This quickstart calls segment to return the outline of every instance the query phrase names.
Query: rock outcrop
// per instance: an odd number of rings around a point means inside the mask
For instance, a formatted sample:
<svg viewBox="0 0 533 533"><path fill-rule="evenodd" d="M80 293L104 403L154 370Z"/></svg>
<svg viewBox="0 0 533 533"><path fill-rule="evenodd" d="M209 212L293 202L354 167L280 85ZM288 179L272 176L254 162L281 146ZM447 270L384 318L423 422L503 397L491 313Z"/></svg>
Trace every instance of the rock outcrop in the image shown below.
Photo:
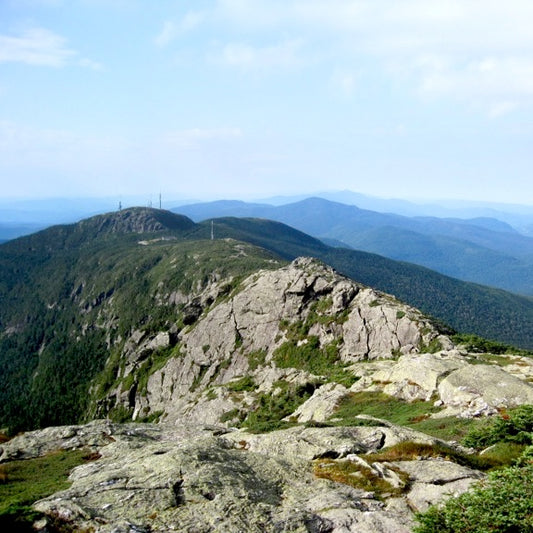
<svg viewBox="0 0 533 533"><path fill-rule="evenodd" d="M150 233L168 231L169 229L180 230L192 229L195 225L193 221L187 217L168 212L146 208L127 208L116 212L110 213L103 215L99 215L83 220L76 227L76 231L81 232L88 231L94 235L98 235L110 233Z"/></svg>
<svg viewBox="0 0 533 533"><path fill-rule="evenodd" d="M424 315L387 295L344 278L332 269L313 259L300 258L285 267L257 272L239 284L225 279L213 279L202 291L191 296L172 294L168 297L181 303L183 325L175 324L166 331L147 332L135 331L124 343L115 386L100 401L99 416L118 410L126 411L136 420L163 420L169 423L194 423L236 425L257 408L265 395L277 395L290 388L305 388L309 391L284 419L300 422L324 422L334 417L339 402L348 394L364 391L382 392L403 401L430 401L443 408L436 416L472 417L495 414L499 409L533 402L533 365L530 359L507 355L500 368L497 360L484 359L482 354L470 354L459 348ZM339 381L340 373L348 379Z"/></svg>
<svg viewBox="0 0 533 533"><path fill-rule="evenodd" d="M310 360L327 352L330 364L342 368L357 362L396 357L403 354L417 354L432 343L442 349L454 347L449 338L444 335L422 314L389 296L358 284L339 275L332 269L313 259L301 258L285 267L269 271L261 271L244 280L231 294L225 296L216 283L196 298L197 311L191 318L191 323L179 332L158 333L152 339L135 332L125 344L123 359L127 361L116 380L128 383L128 389L113 390L102 404L107 409L112 401L132 410L134 420L158 412L165 421L180 421L215 423L226 413L238 407L235 395L228 394L226 387L234 380L244 376L252 376L256 391L271 392L280 380L299 384L324 382L325 377L313 361L283 361L280 352L306 348ZM137 373L148 353L173 345L176 349L166 363L150 369L142 387ZM245 396L241 403L247 409L253 404L256 395Z"/></svg>
<svg viewBox="0 0 533 533"><path fill-rule="evenodd" d="M424 510L428 504L442 500L447 493L461 493L474 481L482 477L480 473L445 460L426 459L368 464L365 459L368 454L399 442L437 443L437 439L393 425L369 427L313 428L298 427L261 435L212 427L139 424L122 425L98 421L86 426L48 429L17 437L5 446L2 457L27 457L56 447L89 446L99 451L100 459L75 468L70 477L72 487L35 503L35 508L51 520L58 520L79 531L107 532L191 532L306 531L340 533L409 532L413 524L413 510ZM335 469L336 461L353 463L382 477L398 489L393 495L381 494L319 477L315 474L323 461Z"/></svg>
<svg viewBox="0 0 533 533"><path fill-rule="evenodd" d="M472 360L472 356L457 349L433 354L402 355L397 361L381 362L380 368L373 372L369 371L355 384L351 387L350 391L381 391L391 396L408 401L431 400L444 409L432 417L456 416L466 418L494 415L502 409L533 403L533 384L528 380L533 370L533 360L510 355L505 358L507 364L502 367L492 364L481 364L479 359Z"/></svg>
<svg viewBox="0 0 533 533"><path fill-rule="evenodd" d="M471 417L497 413L498 409L517 406L524 404L533 404L533 386L499 367L486 365L467 365L447 375L439 385L439 395L444 405L448 406L444 416L455 415L466 417Z"/></svg>

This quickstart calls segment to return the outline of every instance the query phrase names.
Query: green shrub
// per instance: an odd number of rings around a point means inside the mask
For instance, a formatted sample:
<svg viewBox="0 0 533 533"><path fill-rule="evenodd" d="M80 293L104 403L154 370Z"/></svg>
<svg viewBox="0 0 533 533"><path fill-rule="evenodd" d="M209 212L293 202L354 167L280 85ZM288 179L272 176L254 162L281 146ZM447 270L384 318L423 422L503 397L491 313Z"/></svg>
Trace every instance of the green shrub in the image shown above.
<svg viewBox="0 0 533 533"><path fill-rule="evenodd" d="M236 408L222 414L218 420L222 423L231 421L235 419L242 421L243 417L241 411L237 408Z"/></svg>
<svg viewBox="0 0 533 533"><path fill-rule="evenodd" d="M436 418L422 417L413 420L409 425L414 429L444 440L454 440L458 441L464 438L467 433L483 421L461 418L450 416L448 417Z"/></svg>
<svg viewBox="0 0 533 533"><path fill-rule="evenodd" d="M523 405L508 411L497 417L488 420L485 424L473 428L466 436L463 441L464 445L480 449L497 443L503 441L526 445L533 444L533 405Z"/></svg>
<svg viewBox="0 0 533 533"><path fill-rule="evenodd" d="M253 411L248 414L242 425L251 431L258 432L272 431L291 425L282 419L293 413L298 407L312 395L316 387L313 383L298 386L282 381L275 383L274 389L282 389L276 394L269 393L259 396L256 407Z"/></svg>
<svg viewBox="0 0 533 533"><path fill-rule="evenodd" d="M526 445L502 441L493 445L479 456L482 459L492 464L496 467L507 466L513 465L522 455L526 449Z"/></svg>
<svg viewBox="0 0 533 533"><path fill-rule="evenodd" d="M256 369L261 366L264 366L266 359L267 351L263 349L255 351L249 352L247 355L249 367L251 371L257 370Z"/></svg>
<svg viewBox="0 0 533 533"><path fill-rule="evenodd" d="M527 466L529 464L533 464L533 446L528 446L524 451L521 456L516 462L515 465L521 467Z"/></svg>
<svg viewBox="0 0 533 533"><path fill-rule="evenodd" d="M288 340L275 350L273 356L273 360L279 368L295 368L307 371L318 376L322 376L328 381L340 383L348 387L352 385L359 378L345 368L339 358L338 351L338 340L321 347L318 336L308 336L305 343L298 344L296 340Z"/></svg>
<svg viewBox="0 0 533 533"><path fill-rule="evenodd" d="M519 354L529 356L533 354L531 351L518 349L508 345L496 341L488 340L473 334L456 334L452 336L453 342L464 346L467 351L474 353L487 353L499 355L506 354Z"/></svg>
<svg viewBox="0 0 533 533"><path fill-rule="evenodd" d="M230 391L237 392L251 391L255 390L256 386L255 382L251 376L245 376L239 379L228 383L226 386Z"/></svg>
<svg viewBox="0 0 533 533"><path fill-rule="evenodd" d="M195 392L198 387L209 369L209 365L201 365L200 364L198 373L193 380L193 381L189 389L190 392Z"/></svg>
<svg viewBox="0 0 533 533"><path fill-rule="evenodd" d="M142 423L157 423L160 421L161 417L165 412L164 410L157 410L144 416L136 418L135 422Z"/></svg>
<svg viewBox="0 0 533 533"><path fill-rule="evenodd" d="M109 412L108 417L114 422L119 423L123 423L131 421L133 414L133 408L127 407L123 404L116 404Z"/></svg>
<svg viewBox="0 0 533 533"><path fill-rule="evenodd" d="M307 342L298 346L296 342L292 341L287 341L275 350L273 360L279 368L291 368L307 369L311 366L315 368L322 364L321 357L319 339L315 336L311 336L307 338Z"/></svg>
<svg viewBox="0 0 533 533"><path fill-rule="evenodd" d="M416 519L420 524L413 529L414 533L486 533L490 532L527 533L533 532L533 463L529 462L525 467L514 466L490 473L487 480L476 485L471 491L464 493L458 497L449 499L442 507L432 506L424 513L417 514Z"/></svg>
<svg viewBox="0 0 533 533"><path fill-rule="evenodd" d="M421 353L436 353L442 350L443 349L442 344L438 338L434 338L427 344L421 341L419 345L419 349Z"/></svg>

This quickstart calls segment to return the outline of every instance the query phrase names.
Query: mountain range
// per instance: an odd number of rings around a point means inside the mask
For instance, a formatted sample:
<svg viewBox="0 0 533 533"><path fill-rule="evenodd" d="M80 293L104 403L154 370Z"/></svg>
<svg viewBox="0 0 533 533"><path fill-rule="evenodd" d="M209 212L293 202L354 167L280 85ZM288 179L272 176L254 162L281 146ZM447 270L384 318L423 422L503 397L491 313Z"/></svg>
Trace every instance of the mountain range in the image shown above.
<svg viewBox="0 0 533 533"><path fill-rule="evenodd" d="M231 291L238 280L260 268L274 268L301 256L318 258L354 280L395 296L460 332L469 333L528 349L533 348L533 300L506 292L453 279L425 268L358 251L331 247L312 237L281 223L260 219L241 219L229 217L197 223L184 216L161 210L137 208L96 216L71 225L55 226L34 234L7 242L0 246L0 365L2 369L0 393L0 424L14 419L22 427L41 426L78 419L91 402L88 392L90 381L113 360L113 345L140 327L154 329L167 322L179 301L195 300L191 295L215 279L227 279L227 291ZM202 309L190 303L184 322L194 319ZM160 287L173 296L162 300ZM241 242L243 248L236 251L233 242ZM61 378L70 375L68 389Z"/></svg>
<svg viewBox="0 0 533 533"><path fill-rule="evenodd" d="M415 525L415 515L455 494L465 493L490 468L502 468L509 481L488 501L495 518L511 507L515 527L530 516L530 448L533 425L533 364L530 353L468 335L455 335L449 327L376 286L392 285L411 299L422 298L438 311L440 320L458 320L461 332L488 330L512 336L531 347L531 299L456 280L427 269L359 251L336 248L281 223L263 219L226 217L195 223L188 217L161 210L136 208L99 215L71 225L58 226L0 245L0 427L12 434L26 430L11 440L0 432L0 529L8 531L137 531L163 533L169 531L341 531L409 533ZM58 474L78 464L65 484ZM514 491L509 500L505 496L508 484ZM23 497L13 489L25 485Z"/></svg>
<svg viewBox="0 0 533 533"><path fill-rule="evenodd" d="M334 246L341 246L374 253L393 259L421 265L458 279L501 288L521 294L533 296L533 238L520 233L508 224L497 219L484 217L469 219L426 217L409 217L388 213L381 213L319 198L308 198L299 202L277 206L236 201L222 201L181 206L173 210L188 216L196 221L225 216L248 217L258 217L279 221L312 235Z"/></svg>
<svg viewBox="0 0 533 533"><path fill-rule="evenodd" d="M282 223L263 219L224 217L196 223L186 216L155 209L131 208L92 217L70 225L56 226L0 245L0 497L0 530L11 531L165 532L170 531L341 531L409 533L415 525L415 514L469 489L490 468L508 468L515 525L523 523L530 504L530 432L533 426L533 364L530 353L466 334L454 334L444 321L464 333L489 331L491 337L532 346L532 299L450 278L425 268L358 251L333 247ZM382 289L387 285L435 310L433 318ZM489 506L497 514L510 503L501 497ZM508 466L522 460L519 469Z"/></svg>

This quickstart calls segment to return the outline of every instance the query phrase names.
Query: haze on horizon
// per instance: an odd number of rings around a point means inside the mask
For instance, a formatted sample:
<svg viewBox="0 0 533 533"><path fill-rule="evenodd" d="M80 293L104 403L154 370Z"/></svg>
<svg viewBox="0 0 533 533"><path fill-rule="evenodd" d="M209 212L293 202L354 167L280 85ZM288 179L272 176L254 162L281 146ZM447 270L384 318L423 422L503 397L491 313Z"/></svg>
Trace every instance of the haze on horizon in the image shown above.
<svg viewBox="0 0 533 533"><path fill-rule="evenodd" d="M168 197L199 199L232 198L253 199L326 190L350 190L383 198L430 199L438 198L533 205L533 182L531 175L533 128L533 3L525 1L433 0L233 0L159 1L149 5L141 0L2 0L0 6L0 199L15 198L152 196L154 203L160 190Z"/></svg>

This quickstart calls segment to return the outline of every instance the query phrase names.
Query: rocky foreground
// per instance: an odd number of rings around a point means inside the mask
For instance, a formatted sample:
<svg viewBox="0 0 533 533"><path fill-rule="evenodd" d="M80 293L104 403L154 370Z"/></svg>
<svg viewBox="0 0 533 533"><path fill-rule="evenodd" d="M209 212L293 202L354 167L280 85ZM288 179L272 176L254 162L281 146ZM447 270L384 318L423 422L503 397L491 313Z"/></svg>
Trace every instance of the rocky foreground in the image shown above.
<svg viewBox="0 0 533 533"><path fill-rule="evenodd" d="M3 445L1 460L38 456L51 450L90 447L101 455L98 460L78 467L71 474L72 487L36 503L34 507L50 518L66 523L76 531L113 532L286 532L385 532L398 533L410 531L413 525L413 511L421 511L450 494L458 494L466 490L472 482L483 477L481 473L447 460L418 457L414 460L369 463L364 459L368 454L404 441L437 445L438 440L408 429L375 421L373 426L320 428L299 426L265 434L251 434L241 430L228 430L220 427L176 426L145 424L114 424L107 421L96 421L87 425L53 428L27 433ZM379 492L353 488L348 484L319 477L320 472L340 469L347 461L359 467L347 476L363 476L384 481L386 489ZM46 523L42 520L37 526L46 532Z"/></svg>

